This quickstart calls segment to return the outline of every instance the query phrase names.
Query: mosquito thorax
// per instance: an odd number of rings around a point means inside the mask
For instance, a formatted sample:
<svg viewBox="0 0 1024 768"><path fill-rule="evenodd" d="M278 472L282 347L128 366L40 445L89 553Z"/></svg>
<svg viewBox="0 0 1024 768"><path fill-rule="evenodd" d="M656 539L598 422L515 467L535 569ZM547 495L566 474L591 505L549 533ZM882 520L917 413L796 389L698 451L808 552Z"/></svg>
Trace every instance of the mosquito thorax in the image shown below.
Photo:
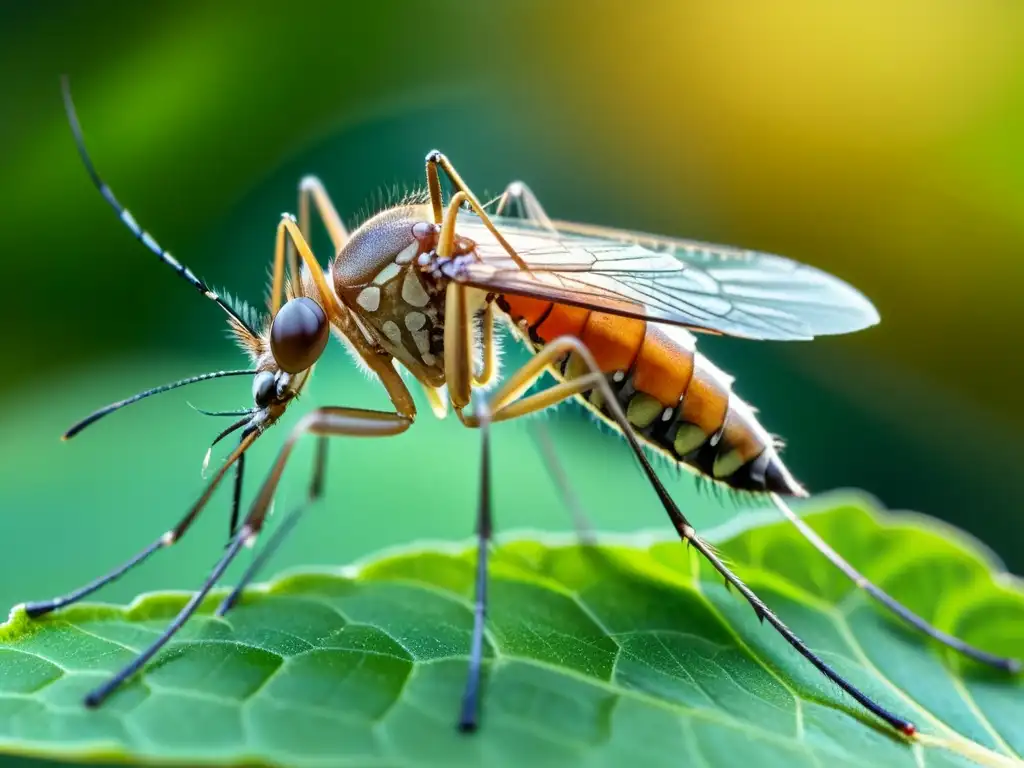
<svg viewBox="0 0 1024 768"><path fill-rule="evenodd" d="M387 209L370 218L356 229L341 249L332 265L332 278L339 295L351 289L368 285L383 269L397 261L403 264L413 261L419 253L434 251L440 228L432 223L430 209L428 205L402 205Z"/></svg>
<svg viewBox="0 0 1024 768"><path fill-rule="evenodd" d="M436 249L440 228L432 222L430 207L425 205L405 205L389 209L371 218L356 230L332 263L332 279L338 298L355 313L361 324L379 345L422 380L432 386L442 386L445 381L443 363L444 311L444 283L435 276ZM461 253L472 249L474 244L460 237L456 244Z"/></svg>

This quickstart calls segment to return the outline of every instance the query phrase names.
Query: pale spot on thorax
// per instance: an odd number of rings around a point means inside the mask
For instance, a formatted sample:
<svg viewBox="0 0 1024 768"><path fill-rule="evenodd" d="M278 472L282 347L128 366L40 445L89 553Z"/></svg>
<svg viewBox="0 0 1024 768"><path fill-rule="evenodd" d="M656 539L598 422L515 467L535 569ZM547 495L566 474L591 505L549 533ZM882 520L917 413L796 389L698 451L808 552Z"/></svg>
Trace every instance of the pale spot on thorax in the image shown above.
<svg viewBox="0 0 1024 768"><path fill-rule="evenodd" d="M420 331L425 326L427 318L425 314L417 311L411 311L405 315L405 323L407 328L412 332Z"/></svg>
<svg viewBox="0 0 1024 768"><path fill-rule="evenodd" d="M396 263L392 262L382 269L374 278L373 282L378 285L382 285L388 282L398 275L402 268Z"/></svg>
<svg viewBox="0 0 1024 768"><path fill-rule="evenodd" d="M381 329L387 338L396 346L402 346L402 335L399 327L393 320L387 320L382 324Z"/></svg>
<svg viewBox="0 0 1024 768"><path fill-rule="evenodd" d="M357 302L360 307L369 312L373 312L377 310L380 304L381 295L380 288L375 286L371 286L362 290L357 297Z"/></svg>
<svg viewBox="0 0 1024 768"><path fill-rule="evenodd" d="M402 299L412 306L417 307L425 307L430 302L430 298L424 289L418 277L413 270L408 270L403 281L402 292Z"/></svg>
<svg viewBox="0 0 1024 768"><path fill-rule="evenodd" d="M419 243L418 241L411 244L398 254L394 262L399 265L403 265L411 262L417 255L419 247Z"/></svg>
<svg viewBox="0 0 1024 768"><path fill-rule="evenodd" d="M422 359L429 353L430 347L430 343L429 332L425 330L418 330L416 331L411 331L411 334Z"/></svg>

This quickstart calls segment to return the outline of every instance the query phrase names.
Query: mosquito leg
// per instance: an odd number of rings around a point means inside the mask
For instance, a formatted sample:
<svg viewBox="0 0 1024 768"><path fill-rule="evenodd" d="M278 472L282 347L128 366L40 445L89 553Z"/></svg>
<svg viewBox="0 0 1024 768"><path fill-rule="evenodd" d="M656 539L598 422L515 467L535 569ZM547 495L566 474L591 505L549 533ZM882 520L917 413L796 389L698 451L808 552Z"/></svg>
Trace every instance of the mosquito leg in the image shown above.
<svg viewBox="0 0 1024 768"><path fill-rule="evenodd" d="M314 468L308 499L299 505L286 516L274 531L255 559L246 570L233 590L221 603L216 611L216 616L224 616L236 603L242 592L272 556L296 525L307 508L322 496L326 461L327 438L322 436L317 441Z"/></svg>
<svg viewBox="0 0 1024 768"><path fill-rule="evenodd" d="M595 544L594 528L578 496L572 488L563 464L559 458L547 426L544 422L534 420L529 423L528 428L544 459L545 468L559 492L565 505L570 512L578 539L584 545L591 546ZM495 216L504 216L523 219L549 232L557 232L556 228L537 197L526 183L518 180L509 183L499 199L495 212Z"/></svg>
<svg viewBox="0 0 1024 768"><path fill-rule="evenodd" d="M435 223L441 224L444 219L444 209L438 172L438 165L443 170L453 186L457 191L449 205L455 208L463 202L467 202L491 233L502 246L516 265L521 269L529 271L528 266L497 229L479 201L455 170L446 157L435 149L426 156L426 168L428 187ZM452 204L460 192L464 196L456 206Z"/></svg>
<svg viewBox="0 0 1024 768"><path fill-rule="evenodd" d="M319 294L319 302L330 317L336 312L335 303L322 268L311 251L306 239L297 225L294 217L289 214L283 214L277 229L275 244L273 274L271 289L271 315L276 315L282 303L286 257L286 245L296 250L307 268ZM297 296L304 295L297 261L291 256L293 276L292 289Z"/></svg>
<svg viewBox="0 0 1024 768"><path fill-rule="evenodd" d="M307 414L296 426L283 447L275 465L260 491L250 511L204 589L208 591L236 554L240 546L257 535L262 526L288 456L296 439L307 431L317 434L385 435L401 433L413 423L416 411L415 404L390 358L379 355L364 338L347 311L335 304L329 304L326 308L336 328L347 337L356 352L379 378L395 408L395 413L339 408L322 408ZM200 598L189 603L166 634L111 681L91 695L86 704L96 705L154 655L199 604ZM160 546L168 546L181 537L208 501L214 489L228 469L260 434L256 432L250 434L221 467L200 499L174 530L161 537ZM300 254L314 278L325 284L323 273L293 221L286 217L279 228L279 237L282 232L292 235ZM109 582L128 569L122 568L103 583Z"/></svg>
<svg viewBox="0 0 1024 768"><path fill-rule="evenodd" d="M466 288L451 282L446 291L445 320L445 359L455 364L447 368L449 393L453 404L460 408L468 404L472 386L484 386L492 380L497 370L496 351L493 332L494 320L493 302L489 301L485 304L482 321L482 342L484 357L482 368L479 373L473 370L472 359L472 326L470 322ZM467 192L459 190L451 199L447 210L442 217L443 221L436 249L439 258L448 258L453 255L457 214L462 204L471 199Z"/></svg>
<svg viewBox="0 0 1024 768"><path fill-rule="evenodd" d="M309 241L311 225L310 216L310 200L312 200L332 242L336 255L348 239L349 235L329 195L320 179L312 175L307 175L301 181L299 187L299 211L298 218L299 228L304 237Z"/></svg>
<svg viewBox="0 0 1024 768"><path fill-rule="evenodd" d="M298 438L307 433L323 436L344 435L366 437L395 435L405 431L412 422L411 418L388 412L336 407L323 407L309 413L298 422L283 445L275 463L245 519L229 545L227 550L197 594L191 599L158 639L109 680L86 697L86 706L97 707L107 696L136 672L164 646L192 615L237 554L242 546L255 540L262 529L270 504L278 485L288 458ZM322 481L314 479L314 488L318 488Z"/></svg>
<svg viewBox="0 0 1024 768"><path fill-rule="evenodd" d="M106 585L114 581L146 560L156 551L166 546L163 535L136 555L112 571L63 596L44 601L27 602L24 607L26 614L32 618L40 617L55 610L74 603L92 594Z"/></svg>
<svg viewBox="0 0 1024 768"><path fill-rule="evenodd" d="M470 402L473 376L472 333L467 288L453 281L447 284L445 298L444 355L446 376L449 399L458 413ZM455 223L459 208L464 201L468 199L466 193L459 191L452 198L444 215L436 249L439 258L448 258L453 254L455 231Z"/></svg>
<svg viewBox="0 0 1024 768"><path fill-rule="evenodd" d="M295 427L283 446L277 461L255 501L246 521L258 520L261 527L294 442L307 432L325 437L335 435L368 436L397 434L404 431L413 423L416 413L415 404L404 382L390 359L382 356L367 342L348 314L342 309L334 326L344 334L356 352L381 381L395 410L394 413L343 408L323 408L308 414ZM301 508L289 515L282 523L281 528L268 545L270 551L260 554L243 577L241 586L253 576L296 523L303 512ZM310 502L319 497L322 491L326 447L322 439L319 445L310 495ZM226 612L237 597L240 587L218 609Z"/></svg>
<svg viewBox="0 0 1024 768"><path fill-rule="evenodd" d="M297 440L307 433L319 436L309 500L285 518L279 529L243 576L241 582L218 610L220 614L229 610L241 590L273 553L296 523L308 504L316 500L322 493L326 452L325 438L333 436L374 437L386 437L402 433L413 423L413 417L391 412L340 407L322 407L306 415L293 429L284 443L272 468L251 507L244 524L256 535L262 528L285 467Z"/></svg>
<svg viewBox="0 0 1024 768"><path fill-rule="evenodd" d="M523 181L513 181L508 185L500 198L495 211L495 216L506 216L524 219L550 232L557 232L557 229L530 188Z"/></svg>
<svg viewBox="0 0 1024 768"><path fill-rule="evenodd" d="M154 552L171 546L181 539L189 529L205 506L214 491L232 464L238 461L256 438L258 433L251 433L245 436L235 451L231 454L212 479L199 499L176 525L136 555L110 572L67 594L47 601L31 602L25 605L25 612L31 617L39 617L60 608L77 602L116 580L149 558Z"/></svg>
<svg viewBox="0 0 1024 768"><path fill-rule="evenodd" d="M461 732L471 732L476 730L479 720L479 695L481 679L485 620L486 616L489 544L493 533L493 523L491 503L489 437L489 416L486 404L482 403L475 409L475 415L478 419L481 432L481 459L477 530L477 565L474 595L474 618L467 681L463 696L459 727Z"/></svg>
<svg viewBox="0 0 1024 768"><path fill-rule="evenodd" d="M858 586L910 624L930 637L959 652L982 663L1013 673L1021 670L1021 661L1000 657L976 648L934 627L873 584L857 571L823 540L802 520L795 515L780 497L772 493L773 504L790 520L795 524L802 535ZM557 231L534 193L520 180L509 184L499 200L495 213L500 216L513 216L524 219L552 232ZM562 491L564 497L571 493L557 464L557 460L549 446L545 450L549 470L562 475L561 479L556 477L555 481Z"/></svg>
<svg viewBox="0 0 1024 768"><path fill-rule="evenodd" d="M296 424L280 449L278 456L250 509L244 524L257 533L261 529L285 467L297 440L305 434L324 436L383 437L396 435L406 431L413 422L412 417L393 412L328 406L319 408L307 414Z"/></svg>
<svg viewBox="0 0 1024 768"><path fill-rule="evenodd" d="M337 254L348 238L348 234L322 182L316 176L306 176L300 181L298 203L299 207L298 230L304 241L308 242L311 236L310 201L312 200L332 242L335 254ZM296 243L294 239L286 242L279 238L274 259L271 301L272 314L276 314L284 282L285 264L287 263L291 279L291 287L293 295L298 296L304 295L302 277L296 252Z"/></svg>
<svg viewBox="0 0 1024 768"><path fill-rule="evenodd" d="M239 518L244 476L245 458L243 453L237 460L235 471L235 480L233 489L231 515L229 523L229 541L236 531Z"/></svg>
<svg viewBox="0 0 1024 768"><path fill-rule="evenodd" d="M88 693L85 699L85 706L92 708L97 707L118 687L138 671L171 640L176 633L195 612L243 546L253 533L244 525L233 538L225 553L207 578L200 589L186 604L171 623L157 639L134 659L105 683Z"/></svg>
<svg viewBox="0 0 1024 768"><path fill-rule="evenodd" d="M494 337L494 307L493 302L487 302L481 320L482 342L483 361L480 373L474 371L471 384L475 387L484 387L491 383L498 370L496 348Z"/></svg>
<svg viewBox="0 0 1024 768"><path fill-rule="evenodd" d="M279 452L278 457L255 499L245 520L244 527L249 528L254 536L261 531L287 462L298 439L307 433L319 436L313 476L308 500L285 518L275 535L245 573L236 589L222 603L217 613L221 614L229 610L244 586L269 558L298 521L308 504L316 500L322 493L326 452L325 438L333 436L372 437L384 437L396 435L406 431L413 421L412 417L392 412L328 406L320 408L308 414L295 425Z"/></svg>
<svg viewBox="0 0 1024 768"><path fill-rule="evenodd" d="M900 603L879 587L871 582L850 564L812 529L804 520L797 516L777 494L771 493L772 500L775 505L797 528L804 537L821 553L861 589L915 628L946 646L974 660L1011 673L1015 673L1021 671L1021 662L1016 659L1000 657L977 648L938 629Z"/></svg>
<svg viewBox="0 0 1024 768"><path fill-rule="evenodd" d="M796 650L828 678L869 711L906 736L913 736L916 732L915 725L883 708L842 676L816 654L791 630L723 563L709 546L700 538L667 492L643 451L605 377L585 345L576 337L562 336L549 343L520 369L511 375L491 399L491 421L496 422L535 413L570 397L597 388L601 389L615 422L622 433L680 537L692 546L746 599L762 622L766 621ZM562 382L543 391L524 397L523 393L543 374L547 367L569 353L577 355L590 373ZM464 417L463 421L470 426L479 426L476 417Z"/></svg>
<svg viewBox="0 0 1024 768"><path fill-rule="evenodd" d="M569 482L563 467L555 452L546 424L534 421L529 426L533 440L537 443L545 459L545 467L549 472L573 518L574 526L581 541L585 543L593 543L593 528ZM550 231L557 231L534 193L524 182L514 181L508 185L498 201L496 215L512 215L526 220ZM474 374L473 387L479 387L490 382L496 369L495 354L493 348L493 305L489 303L483 320L485 365L480 375Z"/></svg>
<svg viewBox="0 0 1024 768"><path fill-rule="evenodd" d="M541 421L534 420L529 423L528 428L543 457L545 468L560 494L564 505L570 512L578 539L583 545L592 546L596 543L594 529L577 495L571 485L564 467L557 454L547 426Z"/></svg>
<svg viewBox="0 0 1024 768"><path fill-rule="evenodd" d="M422 384L422 389L435 416L440 420L446 419L448 411L448 402L443 395L443 390Z"/></svg>

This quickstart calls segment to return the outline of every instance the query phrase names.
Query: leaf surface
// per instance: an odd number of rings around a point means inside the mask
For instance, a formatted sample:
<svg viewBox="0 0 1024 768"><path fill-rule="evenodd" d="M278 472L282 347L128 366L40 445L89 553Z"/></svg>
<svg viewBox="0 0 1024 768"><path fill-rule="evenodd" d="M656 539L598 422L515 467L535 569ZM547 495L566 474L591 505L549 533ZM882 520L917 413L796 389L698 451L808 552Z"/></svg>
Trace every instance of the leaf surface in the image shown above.
<svg viewBox="0 0 1024 768"><path fill-rule="evenodd" d="M382 555L343 572L297 572L251 590L226 620L211 617L216 598L146 670L94 712L82 707L81 697L152 639L187 599L187 594L145 594L128 607L82 605L33 622L18 607L0 630L0 750L73 760L133 761L193 765L396 766L641 765L650 766L895 766L1024 765L1024 683L964 661L885 614L812 549L790 524L761 521L708 534L739 573L811 647L879 702L916 723L922 735L913 745L888 732L809 665L677 541L639 536L608 538L596 549L549 538L507 540L493 553L482 728L473 736L460 735L454 727L465 677L472 617L473 547L421 548ZM1024 645L1024 591L978 544L926 517L881 513L862 497L836 496L807 519L866 575L938 626L992 652L1019 656Z"/></svg>

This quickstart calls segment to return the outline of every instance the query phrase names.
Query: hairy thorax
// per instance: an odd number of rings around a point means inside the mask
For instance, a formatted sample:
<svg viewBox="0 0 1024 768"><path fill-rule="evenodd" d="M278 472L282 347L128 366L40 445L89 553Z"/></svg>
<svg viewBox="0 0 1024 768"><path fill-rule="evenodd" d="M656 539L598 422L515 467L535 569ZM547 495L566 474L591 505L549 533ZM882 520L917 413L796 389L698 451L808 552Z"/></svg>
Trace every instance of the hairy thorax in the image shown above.
<svg viewBox="0 0 1024 768"><path fill-rule="evenodd" d="M444 334L445 290L443 282L434 278L427 267L433 259L438 237L438 229L431 220L430 207L423 205L402 205L383 211L365 222L352 235L331 265L331 278L338 297L353 313L364 334L394 357L424 383L438 388L445 383L443 346Z"/></svg>

